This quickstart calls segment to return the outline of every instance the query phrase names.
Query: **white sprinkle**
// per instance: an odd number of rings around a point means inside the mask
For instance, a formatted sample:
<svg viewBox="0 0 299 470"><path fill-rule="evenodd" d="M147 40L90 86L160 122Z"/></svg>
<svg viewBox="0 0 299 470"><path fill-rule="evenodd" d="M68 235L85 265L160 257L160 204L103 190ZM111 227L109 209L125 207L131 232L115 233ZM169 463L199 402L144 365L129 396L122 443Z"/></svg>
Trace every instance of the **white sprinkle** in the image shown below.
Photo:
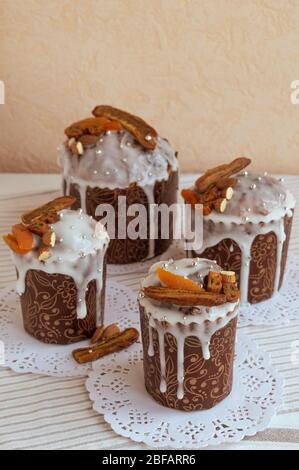
<svg viewBox="0 0 299 470"><path fill-rule="evenodd" d="M243 174L246 178L248 175L248 171L244 171Z"/></svg>
<svg viewBox="0 0 299 470"><path fill-rule="evenodd" d="M262 177L260 176L258 176L258 181L262 181Z"/></svg>
<svg viewBox="0 0 299 470"><path fill-rule="evenodd" d="M132 146L132 143L129 141L127 141L126 144L128 147Z"/></svg>
<svg viewBox="0 0 299 470"><path fill-rule="evenodd" d="M88 352L90 354L94 351L91 349L89 349Z"/></svg>
<svg viewBox="0 0 299 470"><path fill-rule="evenodd" d="M63 213L59 213L60 220L61 219L63 218Z"/></svg>
<svg viewBox="0 0 299 470"><path fill-rule="evenodd" d="M251 190L255 190L256 188L257 187L255 183L251 185L250 188Z"/></svg>
<svg viewBox="0 0 299 470"><path fill-rule="evenodd" d="M281 182L284 182L284 178L279 178L280 183Z"/></svg>
<svg viewBox="0 0 299 470"><path fill-rule="evenodd" d="M80 257L82 258L86 257L86 253L82 251L81 253L80 251Z"/></svg>
<svg viewBox="0 0 299 470"><path fill-rule="evenodd" d="M146 142L147 141L151 141L152 140L152 136L149 134L148 133L145 137Z"/></svg>
<svg viewBox="0 0 299 470"><path fill-rule="evenodd" d="M59 263L60 262L62 261L62 257L59 257L57 258Z"/></svg>
<svg viewBox="0 0 299 470"><path fill-rule="evenodd" d="M98 173L97 169L96 171L95 169L93 172L94 175L97 175Z"/></svg>
<svg viewBox="0 0 299 470"><path fill-rule="evenodd" d="M153 176L152 172L149 172L148 175L150 177L152 177Z"/></svg>
<svg viewBox="0 0 299 470"><path fill-rule="evenodd" d="M102 143L103 142L103 138L100 138L99 141L100 142Z"/></svg>
<svg viewBox="0 0 299 470"><path fill-rule="evenodd" d="M59 241L61 243L65 240L62 238L60 238Z"/></svg>
<svg viewBox="0 0 299 470"><path fill-rule="evenodd" d="M246 223L247 222L250 220L249 217L243 217L242 220L244 220L242 221Z"/></svg>
<svg viewBox="0 0 299 470"><path fill-rule="evenodd" d="M84 234L82 234L81 237L83 239L87 239L87 236Z"/></svg>
<svg viewBox="0 0 299 470"><path fill-rule="evenodd" d="M102 269L100 268L98 268L97 271L97 272L101 273L99 272L102 272Z"/></svg>
<svg viewBox="0 0 299 470"><path fill-rule="evenodd" d="M89 289L90 288L86 287L85 291L86 293Z"/></svg>
<svg viewBox="0 0 299 470"><path fill-rule="evenodd" d="M101 149L97 149L99 150L96 150L96 154L98 155L102 154L102 150Z"/></svg>
<svg viewBox="0 0 299 470"><path fill-rule="evenodd" d="M110 171L107 170L105 173L105 175L109 176L110 175Z"/></svg>
<svg viewBox="0 0 299 470"><path fill-rule="evenodd" d="M111 135L111 131L109 130L107 130L106 133L106 135Z"/></svg>
<svg viewBox="0 0 299 470"><path fill-rule="evenodd" d="M143 292L140 292L139 297L140 298L144 298L145 296Z"/></svg>
<svg viewBox="0 0 299 470"><path fill-rule="evenodd" d="M82 214L83 210L82 208L79 208L78 211L79 214Z"/></svg>

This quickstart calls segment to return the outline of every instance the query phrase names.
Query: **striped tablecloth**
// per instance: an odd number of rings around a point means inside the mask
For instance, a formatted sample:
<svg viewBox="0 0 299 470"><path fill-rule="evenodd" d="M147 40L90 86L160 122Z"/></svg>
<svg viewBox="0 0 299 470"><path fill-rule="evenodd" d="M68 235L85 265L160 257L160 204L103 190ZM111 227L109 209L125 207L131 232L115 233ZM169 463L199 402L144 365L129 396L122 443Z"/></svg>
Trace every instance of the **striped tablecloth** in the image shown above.
<svg viewBox="0 0 299 470"><path fill-rule="evenodd" d="M0 449L145 449L144 445L136 443L115 434L101 416L94 412L84 385L84 378L64 379L29 374L18 374L6 368L0 368ZM299 449L299 363L291 363L292 342L299 339L299 321L288 326L277 327L249 327L243 328L259 345L271 354L273 362L285 379L283 406L277 416L273 418L268 429L238 443L216 447L223 449ZM21 213L51 198L60 187L60 179L58 175L22 175L0 174L0 230L1 234L7 231ZM15 274L8 251L1 240L0 245L0 287L6 286L15 280ZM123 283L137 291L140 280L138 275L132 274L112 276L116 282ZM299 255L299 211L296 212L290 248L292 253ZM299 176L285 176L286 183L299 201ZM185 175L182 179L182 186L193 179L193 175Z"/></svg>

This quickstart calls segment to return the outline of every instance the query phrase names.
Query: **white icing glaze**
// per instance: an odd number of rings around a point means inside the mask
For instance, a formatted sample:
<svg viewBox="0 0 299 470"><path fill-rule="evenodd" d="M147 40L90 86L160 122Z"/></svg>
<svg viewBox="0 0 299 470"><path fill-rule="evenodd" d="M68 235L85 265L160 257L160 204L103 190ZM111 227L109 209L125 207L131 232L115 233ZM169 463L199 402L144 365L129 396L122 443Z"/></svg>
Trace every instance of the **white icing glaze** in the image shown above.
<svg viewBox="0 0 299 470"><path fill-rule="evenodd" d="M84 149L84 155L80 157L74 155L62 144L59 149L60 162L63 168L63 178L66 184L66 194L69 195L71 182L76 184L80 195L81 207L86 213L86 194L87 186L112 189L129 187L131 183L137 183L144 191L150 204L154 204L154 189L156 181L168 180L169 170L176 171L178 167L177 159L173 150L168 142L160 137L157 138L157 147L152 151L148 151L135 141L132 135L126 131L109 131L99 137L96 145ZM150 239L148 258L154 257L154 240Z"/></svg>
<svg viewBox="0 0 299 470"><path fill-rule="evenodd" d="M215 332L222 328L237 315L238 306L238 302L232 303L226 303L222 305L213 307L197 306L191 309L192 313L186 313L186 309L168 305L163 305L148 298L141 295L139 299L140 304L143 308L149 322L149 347L146 353L150 356L154 356L153 339L153 330L157 331L159 342L160 365L161 375L160 392L166 393L166 383L165 374L166 370L165 355L165 345L164 340L165 334L169 333L176 338L177 346L177 374L178 386L177 395L178 399L182 399L184 395L184 344L187 337L194 336L199 339L202 349L202 353L205 360L210 358L209 346L211 338ZM188 277L196 281L201 285L204 278L210 270L219 271L222 269L214 262L206 259L194 258L195 259L186 258L179 260L155 263L151 268L148 276L142 281L142 287L157 285L162 285L156 274L156 267L161 266L173 273Z"/></svg>
<svg viewBox="0 0 299 470"><path fill-rule="evenodd" d="M240 287L242 304L247 303L248 295L248 286L252 244L256 236L272 232L276 235L277 243L277 255L274 288L274 295L278 290L281 268L282 249L286 236L284 228L284 216L291 217L295 204L295 200L293 196L284 186L281 181L269 176L252 175L246 173L238 176L238 183L234 190L233 198L227 203L227 210L222 214L214 211L208 216L204 217L203 232L203 245L198 254L202 253L205 249L215 246L223 239L230 238L238 244L242 254ZM233 245L229 249L233 253Z"/></svg>
<svg viewBox="0 0 299 470"><path fill-rule="evenodd" d="M101 307L101 300L102 278L103 262L109 239L108 235L101 223L96 221L81 211L64 210L60 212L60 220L51 227L56 235L56 242L55 247L51 248L52 256L44 262L39 261L35 249L25 255L21 255L13 253L14 262L18 271L18 278L16 287L17 291L20 295L25 292L25 280L27 271L31 269L43 271L50 274L60 274L70 276L75 282L77 289L77 315L80 319L85 318L87 311L85 299L86 291L89 281L96 280L97 290L97 325L99 322Z"/></svg>

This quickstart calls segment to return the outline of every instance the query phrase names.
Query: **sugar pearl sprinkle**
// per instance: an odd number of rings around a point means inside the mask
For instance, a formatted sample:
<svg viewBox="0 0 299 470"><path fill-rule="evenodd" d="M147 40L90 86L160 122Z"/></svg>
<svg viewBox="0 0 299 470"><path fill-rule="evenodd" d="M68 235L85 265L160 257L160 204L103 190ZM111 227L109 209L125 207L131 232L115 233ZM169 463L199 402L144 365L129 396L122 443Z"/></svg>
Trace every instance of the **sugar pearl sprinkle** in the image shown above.
<svg viewBox="0 0 299 470"><path fill-rule="evenodd" d="M99 150L96 150L96 154L98 155L102 154L102 150L101 149L97 149Z"/></svg>
<svg viewBox="0 0 299 470"><path fill-rule="evenodd" d="M257 184L252 184L250 187L251 190L255 190L257 186L255 185Z"/></svg>
<svg viewBox="0 0 299 470"><path fill-rule="evenodd" d="M152 136L149 134L148 133L145 137L146 142L147 141L151 141L152 140Z"/></svg>

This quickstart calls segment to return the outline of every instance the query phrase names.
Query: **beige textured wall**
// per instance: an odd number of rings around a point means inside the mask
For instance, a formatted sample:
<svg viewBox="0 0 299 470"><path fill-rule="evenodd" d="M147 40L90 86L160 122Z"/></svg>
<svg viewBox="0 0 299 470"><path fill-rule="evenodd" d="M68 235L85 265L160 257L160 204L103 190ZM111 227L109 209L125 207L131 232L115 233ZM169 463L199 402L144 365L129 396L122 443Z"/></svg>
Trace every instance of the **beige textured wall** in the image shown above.
<svg viewBox="0 0 299 470"><path fill-rule="evenodd" d="M63 128L72 121L87 116L96 103L112 104L142 115L170 140L179 151L183 171L199 171L211 165L241 154L252 156L255 169L282 172L299 173L298 145L299 139L299 107L290 103L290 83L299 77L299 0L0 0L0 78L6 84L6 105L0 105L0 171L33 172L57 172L56 147L63 137Z"/></svg>

